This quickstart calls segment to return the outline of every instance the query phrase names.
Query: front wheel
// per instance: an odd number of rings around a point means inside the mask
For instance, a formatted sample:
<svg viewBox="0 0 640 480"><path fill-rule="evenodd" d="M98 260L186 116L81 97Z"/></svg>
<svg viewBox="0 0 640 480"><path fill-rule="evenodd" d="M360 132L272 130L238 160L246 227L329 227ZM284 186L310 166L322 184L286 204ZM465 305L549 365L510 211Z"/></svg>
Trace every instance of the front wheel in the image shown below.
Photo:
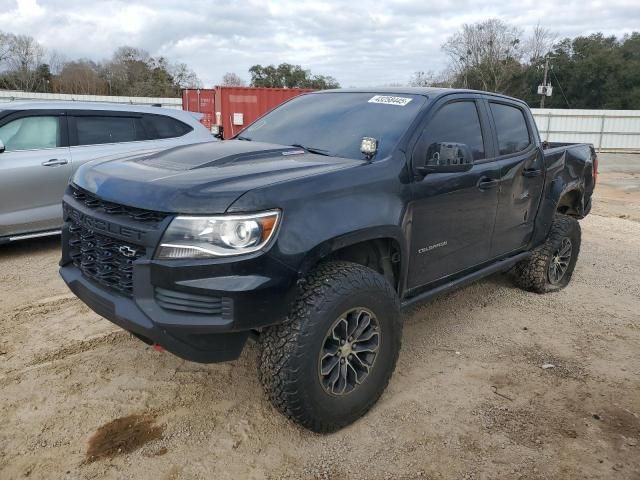
<svg viewBox="0 0 640 480"><path fill-rule="evenodd" d="M276 408L299 424L315 432L330 432L346 426L362 416L373 406L385 389L394 370L400 348L402 328L397 297L393 289L382 275L364 266L347 262L330 262L321 265L310 274L290 315L283 324L266 329L260 336L260 354L259 377L266 393Z"/></svg>
<svg viewBox="0 0 640 480"><path fill-rule="evenodd" d="M526 290L538 293L545 293L562 289L568 284L572 276L577 260L581 243L581 231L579 223L575 218L564 215L556 214L549 234L545 242L534 250L531 256L515 265L512 272L515 284Z"/></svg>

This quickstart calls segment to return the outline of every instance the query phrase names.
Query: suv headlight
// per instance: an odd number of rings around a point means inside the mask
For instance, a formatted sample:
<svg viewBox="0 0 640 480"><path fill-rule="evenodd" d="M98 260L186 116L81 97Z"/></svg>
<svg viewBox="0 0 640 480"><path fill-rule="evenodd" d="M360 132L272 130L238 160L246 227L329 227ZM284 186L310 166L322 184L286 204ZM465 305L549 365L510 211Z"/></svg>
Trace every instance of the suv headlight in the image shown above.
<svg viewBox="0 0 640 480"><path fill-rule="evenodd" d="M273 236L278 225L280 212L276 210L259 213L244 215L195 216L179 216L173 219L163 236L156 258L164 259L207 258L245 254L259 250L266 245Z"/></svg>

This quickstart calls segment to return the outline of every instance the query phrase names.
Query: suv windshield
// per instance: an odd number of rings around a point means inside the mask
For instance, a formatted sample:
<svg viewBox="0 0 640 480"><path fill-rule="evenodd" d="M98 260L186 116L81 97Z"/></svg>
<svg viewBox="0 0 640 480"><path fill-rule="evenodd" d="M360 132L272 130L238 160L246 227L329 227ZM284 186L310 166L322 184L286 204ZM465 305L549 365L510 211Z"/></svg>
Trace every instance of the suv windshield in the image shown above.
<svg viewBox="0 0 640 480"><path fill-rule="evenodd" d="M361 159L366 158L360 151L362 137L373 137L379 142L376 157L381 158L389 155L426 101L426 97L420 95L337 92L326 93L302 95L284 104L255 122L239 135L239 139L286 145L294 145L340 157Z"/></svg>

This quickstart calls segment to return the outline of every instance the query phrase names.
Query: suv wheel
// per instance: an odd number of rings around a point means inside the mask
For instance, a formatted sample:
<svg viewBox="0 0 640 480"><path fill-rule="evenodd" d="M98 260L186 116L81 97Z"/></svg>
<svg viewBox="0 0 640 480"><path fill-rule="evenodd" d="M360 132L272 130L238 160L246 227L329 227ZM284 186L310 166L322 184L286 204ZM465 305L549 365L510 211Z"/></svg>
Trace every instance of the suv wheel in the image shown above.
<svg viewBox="0 0 640 480"><path fill-rule="evenodd" d="M368 268L357 264L342 261L322 264L308 276L290 315L284 323L267 329L260 335L260 354L259 377L266 393L276 408L299 424L315 432L327 432L336 430L353 422L365 414L375 403L386 387L395 367L400 348L402 328L396 293L383 276Z"/></svg>
<svg viewBox="0 0 640 480"><path fill-rule="evenodd" d="M557 214L545 243L535 249L530 257L518 263L513 269L513 277L516 285L526 290L538 293L544 293L562 289L569 283L577 261L581 239L581 231L579 223L575 218L564 215Z"/></svg>

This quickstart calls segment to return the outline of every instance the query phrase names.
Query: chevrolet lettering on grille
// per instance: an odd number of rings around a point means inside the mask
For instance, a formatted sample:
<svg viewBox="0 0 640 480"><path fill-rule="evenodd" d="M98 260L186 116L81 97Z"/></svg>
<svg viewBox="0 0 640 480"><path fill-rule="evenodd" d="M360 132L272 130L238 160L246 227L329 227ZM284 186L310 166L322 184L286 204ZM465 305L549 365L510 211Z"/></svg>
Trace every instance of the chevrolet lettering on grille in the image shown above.
<svg viewBox="0 0 640 480"><path fill-rule="evenodd" d="M118 236L138 241L143 240L146 232L129 227L119 225L86 215L81 212L70 207L65 204L65 209L68 216L76 223L88 229L118 235Z"/></svg>

